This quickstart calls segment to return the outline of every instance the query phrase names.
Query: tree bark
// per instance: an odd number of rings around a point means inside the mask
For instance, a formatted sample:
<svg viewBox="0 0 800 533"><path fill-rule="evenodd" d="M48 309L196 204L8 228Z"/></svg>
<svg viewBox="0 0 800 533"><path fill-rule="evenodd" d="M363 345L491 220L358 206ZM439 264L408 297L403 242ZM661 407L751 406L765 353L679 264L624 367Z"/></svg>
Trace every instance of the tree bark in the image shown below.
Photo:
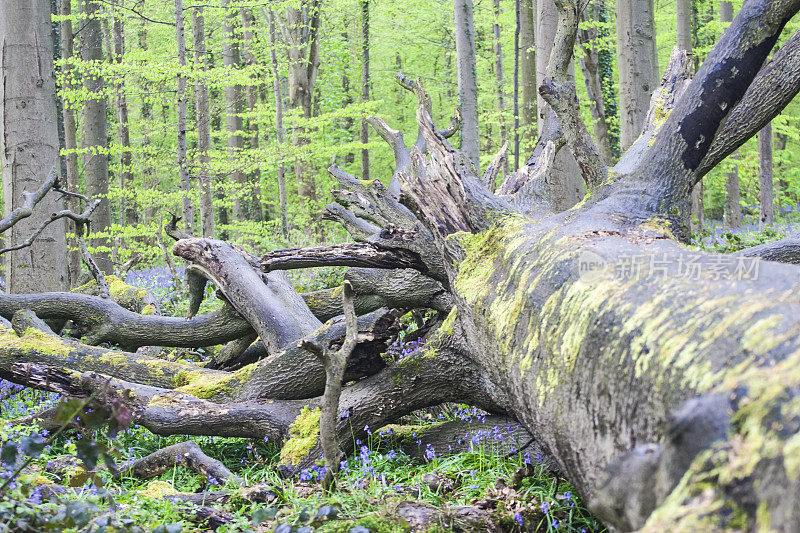
<svg viewBox="0 0 800 533"><path fill-rule="evenodd" d="M501 36L501 28L499 19L501 14L500 7L500 0L494 0L494 14L495 20L493 25L494 41L495 65L495 74L497 86L497 100L498 114L500 125L500 138L499 143L501 146L507 142L507 131L505 115L505 93L503 69L503 62ZM508 175L508 158L505 158L504 169L504 173ZM491 189L494 190L494 183L491 183Z"/></svg>
<svg viewBox="0 0 800 533"><path fill-rule="evenodd" d="M122 225L133 226L138 225L138 214L132 168L132 152L130 140L130 132L128 114L128 106L124 83L121 77L115 87L116 92L115 99L118 127L117 134L122 150L120 157L120 188L122 192L122 196L120 208ZM121 64L124 58L125 48L125 29L123 19L116 15L113 20L113 36L114 62ZM124 7L124 0L119 0L119 7ZM77 187L69 189L75 191Z"/></svg>
<svg viewBox="0 0 800 533"><path fill-rule="evenodd" d="M53 43L50 23L51 17L50 2L42 0L23 3L7 3L0 7L0 70L3 80L0 95L1 106L0 135L3 182L4 212L6 216L25 203L25 193L33 194L47 179L51 171L60 172L55 91L55 77L53 69ZM63 258L67 255L65 222L59 221L50 225L31 247L8 253L4 258L6 289L11 292L28 293L48 288L52 290L63 290L69 288L69 272ZM63 202L53 193L41 200L31 216L14 225L5 235L7 246L23 241L54 212L63 209Z"/></svg>
<svg viewBox="0 0 800 533"><path fill-rule="evenodd" d="M591 108L594 133L600 152L606 164L610 165L615 161L611 145L610 130L605 111L604 93L600 75L600 65L597 40L599 36L598 27L594 24L599 21L596 10L604 9L600 1L598 5L588 6L582 15L584 20L591 23L585 28L580 30L580 44L584 53L580 60L580 65Z"/></svg>
<svg viewBox="0 0 800 533"><path fill-rule="evenodd" d="M284 238L288 238L288 233L287 194L285 176L285 165L282 152L284 143L283 104L276 51L276 38L274 14L271 9L268 14L269 24L270 48L270 56L273 78L273 88L276 111L276 138L278 146L278 165L277 174L279 190L279 204L281 231Z"/></svg>
<svg viewBox="0 0 800 533"><path fill-rule="evenodd" d="M245 100L248 113L247 126L249 148L256 151L259 147L259 128L256 116L256 107L258 99L259 85L254 78L253 83L249 83L245 88ZM250 172L248 177L249 201L248 218L256 222L260 222L265 219L261 191L261 167L257 165ZM255 41L253 27L255 20L253 13L249 8L240 8L243 32L242 49L245 67L256 67L257 59L254 53Z"/></svg>
<svg viewBox="0 0 800 533"><path fill-rule="evenodd" d="M519 70L522 99L520 106L520 115L522 124L521 141L523 152L531 150L536 137L538 87L537 82L537 63L536 22L537 4L536 0L521 0L519 8L519 42L520 49ZM515 158L515 169L520 167Z"/></svg>
<svg viewBox="0 0 800 533"><path fill-rule="evenodd" d="M226 83L225 90L225 109L227 137L228 157L230 168L228 173L230 179L223 180L231 185L225 189L225 195L233 200L233 222L238 222L245 219L245 190L244 176L238 161L243 147L243 141L241 133L243 129L243 123L242 118L243 106L241 86L234 81ZM222 6L224 14L222 30L223 34L223 64L228 74L228 79L235 77L240 61L240 55L234 32L234 26L236 18L235 12L229 6L229 0L222 0Z"/></svg>
<svg viewBox="0 0 800 533"><path fill-rule="evenodd" d="M475 28L473 18L473 0L454 0L455 40L456 47L459 102L463 119L461 127L461 150L478 170L480 168L480 158L479 135L477 81L475 38Z"/></svg>
<svg viewBox="0 0 800 533"><path fill-rule="evenodd" d="M186 51L183 15L183 0L174 0L174 12L176 24L177 48L177 57L180 70L177 75L177 161L180 187L182 192L181 196L182 214L184 229L187 233L193 233L194 219L193 196L188 170L186 131L187 100L188 96L186 89L187 84L186 73Z"/></svg>
<svg viewBox="0 0 800 533"><path fill-rule="evenodd" d="M619 79L621 106L620 120L621 132L621 150L626 151L642 132L652 93L658 84L659 75L654 18L653 0L620 0L617 4L617 54L619 69Z"/></svg>
<svg viewBox="0 0 800 533"><path fill-rule="evenodd" d="M362 102L368 102L370 98L370 19L369 0L361 0L362 28L362 67L361 71L362 97ZM370 180L370 161L368 148L363 147L361 151L361 161L362 165L361 178L366 180ZM360 133L360 142L365 145L369 142L369 126L365 118L362 117Z"/></svg>
<svg viewBox="0 0 800 533"><path fill-rule="evenodd" d="M761 227L767 224L772 224L774 217L773 167L773 149L772 130L771 123L760 130L758 135L759 171L759 191L760 207L759 222Z"/></svg>
<svg viewBox="0 0 800 533"><path fill-rule="evenodd" d="M110 204L108 196L109 178L108 164L107 105L103 93L105 85L102 77L97 71L103 59L103 35L101 21L102 12L101 5L95 0L85 0L82 5L83 14L87 17L81 33L81 58L88 66L84 78L84 88L91 96L86 102L84 110L82 152L84 177L87 197L100 198L101 202L94 214L91 230L95 232L106 232L110 225ZM107 274L113 273L114 266L110 258L110 242L107 236L92 239L92 244L99 249L94 253L100 269Z"/></svg>
<svg viewBox="0 0 800 533"><path fill-rule="evenodd" d="M192 10L193 42L195 60L199 73L195 82L195 99L198 160L198 179L200 186L200 219L202 236L213 239L214 231L213 187L211 172L209 166L210 159L209 152L211 148L211 119L208 83L204 77L208 67L206 55L204 7L197 7Z"/></svg>
<svg viewBox="0 0 800 533"><path fill-rule="evenodd" d="M580 170L574 157L569 150L558 150L556 154L549 180L550 186L550 195L556 210L562 211L570 208L583 198L585 186L580 177ZM536 87L541 87L544 82L554 42L558 16L553 0L537 0L536 25ZM540 136L544 131L547 114L552 112L551 108L539 94L537 107L539 114L538 126ZM571 60L567 72L566 82L574 81L574 65Z"/></svg>
<svg viewBox="0 0 800 533"><path fill-rule="evenodd" d="M739 179L738 164L733 164L725 176L725 189L723 215L723 225L735 228L741 226L742 216L740 200ZM720 3L720 20L724 23L730 23L733 19L733 6L731 2L724 1ZM735 153L732 157L734 159L737 157Z"/></svg>
<svg viewBox="0 0 800 533"><path fill-rule="evenodd" d="M63 177L66 181L67 188L72 191L79 191L79 182L77 132L77 125L75 109L64 100L63 109L63 116L65 147L66 173ZM59 13L62 18L61 23L61 52L64 63L61 70L65 80L61 90L74 90L76 86L73 76L74 68L71 63L74 59L74 42L71 0L61 0ZM75 285L79 281L81 269L80 255L77 249L77 242L74 237L70 237L67 242L68 246L68 269L70 284ZM78 198L70 198L67 202L68 207L76 213L80 208ZM67 227L74 236L76 228L73 222L68 222Z"/></svg>

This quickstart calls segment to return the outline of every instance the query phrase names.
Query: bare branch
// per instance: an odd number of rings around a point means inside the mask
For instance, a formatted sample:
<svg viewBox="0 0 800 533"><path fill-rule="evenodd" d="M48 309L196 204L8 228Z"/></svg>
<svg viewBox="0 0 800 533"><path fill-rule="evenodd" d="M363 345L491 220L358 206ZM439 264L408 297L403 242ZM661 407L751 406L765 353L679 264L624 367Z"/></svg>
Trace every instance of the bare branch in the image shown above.
<svg viewBox="0 0 800 533"><path fill-rule="evenodd" d="M275 270L286 270L327 266L350 266L374 268L386 268L391 269L410 268L427 272L427 267L416 257L401 249L384 249L369 243L344 243L334 245L278 250L265 254L261 260L262 269L267 272Z"/></svg>
<svg viewBox="0 0 800 533"><path fill-rule="evenodd" d="M24 199L23 205L13 211L6 217L0 220L0 233L4 232L23 219L31 216L33 209L42 199L56 184L58 177L54 168L50 173L45 181L39 189L33 193L27 192L23 193Z"/></svg>

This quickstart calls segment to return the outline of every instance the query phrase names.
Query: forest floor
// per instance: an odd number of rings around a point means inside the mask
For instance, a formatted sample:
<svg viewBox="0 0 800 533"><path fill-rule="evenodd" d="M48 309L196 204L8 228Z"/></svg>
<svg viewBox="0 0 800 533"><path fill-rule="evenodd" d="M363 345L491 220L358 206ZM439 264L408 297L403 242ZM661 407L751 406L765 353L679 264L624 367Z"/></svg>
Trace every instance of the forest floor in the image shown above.
<svg viewBox="0 0 800 533"><path fill-rule="evenodd" d="M208 479L179 465L148 481L129 478L114 480L107 468L98 467L96 480L87 480L77 457L83 435L70 430L54 436L39 428L16 424L14 420L63 401L58 395L23 389L8 382L0 382L0 438L3 448L0 482L10 480L0 491L0 531L59 531L104 532L119 531L169 533L201 531L238 532L387 532L416 530L413 516L434 513L440 524L426 531L458 531L458 509L463 505L482 509L499 531L605 531L568 483L551 472L536 458L523 453L507 454L508 446L497 445L512 434L510 427L497 426L477 440L472 432L462 437L473 442L469 450L449 455L425 449L417 460L400 450L390 431L375 431L365 443L357 440L334 489L329 494L322 490L319 472L313 469L285 479L276 472L280 449L277 443L246 439L184 436L161 437L135 426L110 439L99 434L91 436L118 462L145 456L168 445L193 439L207 455L220 460L248 485L267 484L276 497L268 503L255 504L241 498L210 506L217 510L210 520L198 521L193 505L169 499L169 495L226 489L236 492L236 486L214 486ZM790 215L779 223L761 230L753 223L738 229L722 229L709 222L706 232L696 236L694 246L711 251L728 252L777 238L798 228L798 222ZM160 299L164 314L185 315L187 303L167 267L155 267L129 273L126 282L147 288ZM483 413L467 406L449 405L417 412L403 421L423 431L426 427L448 421L481 421ZM15 467L7 446L37 433L45 437L41 454L11 480ZM299 275L293 280L299 290L313 290L341 284L342 269L331 268ZM174 352L171 356L205 359L208 354ZM208 297L201 312L212 310L215 299ZM47 487L68 487L60 494Z"/></svg>

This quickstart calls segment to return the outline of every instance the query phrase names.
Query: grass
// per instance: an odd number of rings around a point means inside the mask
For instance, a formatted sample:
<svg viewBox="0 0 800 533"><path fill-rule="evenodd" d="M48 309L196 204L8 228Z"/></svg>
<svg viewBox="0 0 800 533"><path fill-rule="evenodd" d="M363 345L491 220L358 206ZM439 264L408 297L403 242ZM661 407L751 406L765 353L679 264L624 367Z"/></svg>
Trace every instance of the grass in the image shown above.
<svg viewBox="0 0 800 533"><path fill-rule="evenodd" d="M323 493L314 470L283 480L275 470L280 447L262 440L210 437L193 437L207 454L218 459L244 479L246 484L267 483L279 497L272 505L258 505L236 499L221 507L234 517L220 532L273 531L283 524L298 531L342 532L360 526L374 532L408 531L407 525L396 520L395 509L403 501L419 501L438 508L471 504L484 507L509 531L599 531L603 530L568 483L547 473L535 458L519 455L508 458L493 452L492 442L479 443L472 450L449 456L440 456L421 462L393 449L392 438L375 433L365 442L354 442L357 452L348 459L335 490L328 494ZM47 463L75 455L78 436L73 432L62 435L53 441L17 481L12 491L0 496L0 531L101 531L96 524L105 520L117 527L106 531L126 531L191 532L208 530L189 521L190 506L140 494L151 482L127 478L115 483L105 469L100 472L104 487L84 486L49 500L42 496L42 483L66 483L47 470ZM98 441L108 446L117 461L145 456L155 450L192 438L184 436L161 437L135 426L113 438L98 437ZM182 467L174 467L155 479L181 492L193 492L218 489L204 478ZM26 390L6 400L3 411L17 416L48 396L42 392ZM2 419L0 433L5 443L32 432L30 427L16 427ZM468 410L440 409L438 418L419 413L414 422L423 424L459 416ZM510 487L516 470L525 467L531 473L516 487ZM333 506L337 519L313 522L322 507L324 515ZM253 515L264 522L254 525ZM427 482L426 476L436 479L437 483Z"/></svg>

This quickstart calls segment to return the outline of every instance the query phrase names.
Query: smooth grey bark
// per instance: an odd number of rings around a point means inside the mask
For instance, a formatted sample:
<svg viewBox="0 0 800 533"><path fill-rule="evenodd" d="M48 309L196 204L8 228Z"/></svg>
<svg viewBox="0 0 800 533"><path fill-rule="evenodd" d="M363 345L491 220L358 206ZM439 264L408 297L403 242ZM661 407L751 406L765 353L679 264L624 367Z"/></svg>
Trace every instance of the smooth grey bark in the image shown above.
<svg viewBox="0 0 800 533"><path fill-rule="evenodd" d="M312 116L312 103L319 66L319 36L321 21L321 0L301 0L299 9L290 6L286 8L286 22L281 27L289 61L288 84L288 101L290 109L302 109L304 119ZM316 182L311 163L304 157L297 156L295 160L294 169L299 195L312 201L317 199ZM293 144L300 150L310 142L307 135L305 127L295 124L292 133Z"/></svg>
<svg viewBox="0 0 800 533"><path fill-rule="evenodd" d="M194 221L193 195L188 170L186 131L187 103L187 80L185 71L186 67L186 51L183 15L183 0L175 0L174 9L177 43L177 58L180 69L177 75L177 161L180 187L182 193L181 197L182 215L184 230L188 233L193 233Z"/></svg>
<svg viewBox="0 0 800 533"><path fill-rule="evenodd" d="M124 82L121 77L115 86L115 101L117 120L117 137L122 149L120 156L120 187L122 194L120 208L122 224L133 226L138 224L138 215L136 198L133 182L132 159L132 148L131 148L127 98L125 92ZM113 59L115 63L121 64L124 58L125 50L125 28L123 19L119 16L115 16L113 20ZM124 7L124 0L119 0L118 7Z"/></svg>
<svg viewBox="0 0 800 533"><path fill-rule="evenodd" d="M508 141L505 114L505 91L503 69L503 60L501 36L501 28L499 19L501 13L500 4L500 0L494 0L494 14L495 20L493 25L495 62L495 73L497 88L497 105L499 114L500 128L500 138L498 142L501 147ZM503 165L505 174L509 172L508 158L506 157Z"/></svg>
<svg viewBox="0 0 800 533"><path fill-rule="evenodd" d="M723 211L723 225L730 227L740 227L742 220L742 214L740 200L739 178L738 165L734 163L725 175L725 181ZM733 6L731 2L724 1L720 3L720 21L724 23L730 23L733 19ZM734 159L737 157L735 153L732 157Z"/></svg>
<svg viewBox="0 0 800 533"><path fill-rule="evenodd" d="M95 232L106 232L110 225L110 204L108 196L109 181L107 123L107 104L104 94L105 84L96 67L90 67L88 72L84 75L84 87L91 97L87 99L84 107L83 132L81 145L86 196L100 199L101 203L94 213L91 230ZM101 21L102 11L101 4L95 0L85 0L82 4L82 12L86 18L83 28L80 33L81 43L81 59L87 64L103 62L103 34ZM92 244L100 249L94 253L99 268L106 274L113 274L114 266L110 258L110 240L106 236L92 239Z"/></svg>
<svg viewBox="0 0 800 533"><path fill-rule="evenodd" d="M583 198L586 186L580 176L581 171L575 159L570 150L558 150L556 154L549 180L550 188L550 195L556 210L560 211L569 209ZM547 69L554 43L558 18L555 4L553 0L537 0L536 25L536 86L541 88L547 74ZM547 114L552 112L551 108L539 94L537 107L538 113L538 127L540 136L544 131ZM574 82L574 63L570 61L565 82Z"/></svg>
<svg viewBox="0 0 800 533"><path fill-rule="evenodd" d="M461 149L476 168L480 170L479 124L478 113L477 76L475 39L475 31L472 0L454 0L454 10L456 55L459 99L462 117L461 134Z"/></svg>
<svg viewBox="0 0 800 533"><path fill-rule="evenodd" d="M62 110L64 129L64 141L66 153L66 173L63 177L69 190L74 191L79 191L79 181L77 131L76 111L65 99ZM62 18L61 22L60 45L63 63L61 70L64 79L63 90L74 90L76 85L73 76L73 69L71 62L74 57L74 43L71 0L61 0L59 12ZM72 236L68 241L68 268L70 284L75 286L80 278L81 268L80 254L77 249L77 240ZM75 212L80 211L79 200L71 197L67 202L68 207ZM71 222L67 222L70 233L75 234L75 225Z"/></svg>
<svg viewBox="0 0 800 533"><path fill-rule="evenodd" d="M259 149L259 130L258 121L255 116L259 87L256 79L245 87L245 101L248 114L246 128L249 134L247 138L250 149ZM257 58L253 52L255 43L253 26L256 20L251 9L242 7L240 10L243 30L242 49L242 54L245 66L252 67L257 66ZM248 186L250 195L248 215L252 221L260 222L265 219L261 191L261 169L257 164L248 175Z"/></svg>
<svg viewBox="0 0 800 533"><path fill-rule="evenodd" d="M650 103L650 98L658 83L659 75L654 18L654 9L653 0L618 0L616 7L617 21L617 55L619 71L620 101L620 142L622 151L626 151L641 134Z"/></svg>
<svg viewBox="0 0 800 533"><path fill-rule="evenodd" d="M50 22L50 2L43 0L20 3L4 3L0 8L0 72L4 81L0 87L0 140L3 183L4 211L6 215L24 204L26 193L35 193L53 171L60 172L55 91L55 77L53 69L53 44ZM49 226L30 248L6 253L3 259L6 287L9 292L26 293L40 291L44 288L63 290L69 288L69 275L66 262L66 226L64 221L57 221ZM31 215L14 225L4 236L7 246L24 241L54 212L63 209L63 202L53 193L42 199Z"/></svg>
<svg viewBox="0 0 800 533"><path fill-rule="evenodd" d="M685 50L689 57L693 57L693 35L696 33L693 25L693 9L691 0L676 0L676 11L677 45L680 49ZM703 188L702 180L692 189L692 231L702 231L704 223Z"/></svg>
<svg viewBox="0 0 800 533"><path fill-rule="evenodd" d="M243 109L242 90L241 85L235 82L228 82L225 87L225 108L228 158L232 168L229 174L230 178L225 180L232 185L226 189L226 194L233 198L233 210L232 215L234 223L245 219L245 190L244 175L239 164L238 159L243 148L243 139L241 133L243 129L242 113ZM222 0L222 6L224 15L222 28L223 36L223 64L228 73L229 78L235 75L234 71L240 65L240 51L234 32L234 25L237 17L233 9L229 7L229 0Z"/></svg>
<svg viewBox="0 0 800 533"><path fill-rule="evenodd" d="M603 89L599 70L600 66L597 41L599 33L595 23L598 22L597 9L603 9L602 4L598 6L588 5L582 15L582 20L591 23L579 31L579 40L583 53L579 62L588 96L592 115L594 135L599 149L606 165L611 165L614 160L611 144L609 123L606 116Z"/></svg>
<svg viewBox="0 0 800 533"><path fill-rule="evenodd" d="M211 148L211 122L210 101L208 83L204 77L208 67L206 55L204 7L196 7L192 11L193 44L196 67L199 72L195 82L195 111L196 115L198 178L200 189L200 220L202 235L211 239L214 235L214 220L212 176L209 166L210 159L209 152Z"/></svg>
<svg viewBox="0 0 800 533"><path fill-rule="evenodd" d="M758 137L759 173L759 189L760 209L759 220L760 226L773 223L774 214L773 169L773 149L772 128L771 123L760 130Z"/></svg>
<svg viewBox="0 0 800 533"><path fill-rule="evenodd" d="M538 87L537 82L537 59L536 26L537 0L521 0L519 8L519 44L520 48L519 71L522 99L520 105L520 114L522 126L522 144L524 148L531 149L536 137ZM515 164L515 168L519 168L519 164Z"/></svg>
<svg viewBox="0 0 800 533"><path fill-rule="evenodd" d="M277 173L279 192L279 206L281 229L282 234L284 238L288 238L287 196L285 176L285 165L282 152L284 144L283 103L276 50L276 42L275 19L273 11L270 9L268 14L269 26L270 50L270 56L273 78L273 90L276 109L276 138L278 146L278 157L279 161L278 166Z"/></svg>
<svg viewBox="0 0 800 533"><path fill-rule="evenodd" d="M369 101L370 97L370 17L369 0L362 0L361 3L362 54L361 77L362 90L361 94L363 103ZM361 177L366 180L370 180L370 164L369 151L366 147L361 149ZM369 141L369 126L365 118L362 118L360 132L360 142L366 145Z"/></svg>

